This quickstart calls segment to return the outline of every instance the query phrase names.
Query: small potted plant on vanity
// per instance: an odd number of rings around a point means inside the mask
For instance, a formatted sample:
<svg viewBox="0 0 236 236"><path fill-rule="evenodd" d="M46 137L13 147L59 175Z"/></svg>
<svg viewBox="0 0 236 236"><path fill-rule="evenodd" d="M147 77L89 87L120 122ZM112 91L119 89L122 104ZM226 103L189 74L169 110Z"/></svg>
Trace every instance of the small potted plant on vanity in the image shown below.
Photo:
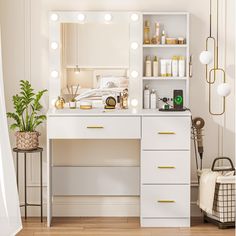
<svg viewBox="0 0 236 236"><path fill-rule="evenodd" d="M43 107L40 103L40 99L41 99L43 95L47 90L43 90L35 93L29 81L25 80L20 80L20 89L21 89L20 93L13 96L14 112L8 112L6 117L13 119L14 123L9 128L13 130L17 129L18 130L15 134L16 138L16 148L23 150L31 150L36 149L39 145L38 136L39 138L40 134L36 129L46 118L46 116L40 113Z"/></svg>

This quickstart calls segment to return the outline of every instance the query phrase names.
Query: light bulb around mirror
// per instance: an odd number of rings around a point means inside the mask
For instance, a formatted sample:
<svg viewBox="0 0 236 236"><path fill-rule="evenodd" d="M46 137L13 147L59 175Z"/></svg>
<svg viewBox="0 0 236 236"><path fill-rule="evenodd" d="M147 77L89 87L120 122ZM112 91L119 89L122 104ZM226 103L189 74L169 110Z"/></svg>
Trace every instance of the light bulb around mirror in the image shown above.
<svg viewBox="0 0 236 236"><path fill-rule="evenodd" d="M55 70L51 72L51 77L56 78L57 78L59 74L58 71Z"/></svg>
<svg viewBox="0 0 236 236"><path fill-rule="evenodd" d="M131 15L131 20L133 21L137 21L139 18L138 14L134 13Z"/></svg>
<svg viewBox="0 0 236 236"><path fill-rule="evenodd" d="M105 14L104 17L104 19L106 22L110 22L112 19L112 15L110 14Z"/></svg>
<svg viewBox="0 0 236 236"><path fill-rule="evenodd" d="M138 47L138 43L136 42L132 42L131 44L131 48L134 50L136 50Z"/></svg>
<svg viewBox="0 0 236 236"><path fill-rule="evenodd" d="M54 106L55 106L55 104L57 100L56 98L51 100L51 105Z"/></svg>
<svg viewBox="0 0 236 236"><path fill-rule="evenodd" d="M209 51L202 51L199 56L199 59L202 64L207 65L211 63L213 59L213 56L211 52Z"/></svg>
<svg viewBox="0 0 236 236"><path fill-rule="evenodd" d="M85 15L83 14L78 14L78 21L82 23L85 21Z"/></svg>
<svg viewBox="0 0 236 236"><path fill-rule="evenodd" d="M219 85L218 84L217 91L218 95L223 96L221 97L226 97L231 93L231 89L229 84L227 83L223 83Z"/></svg>
<svg viewBox="0 0 236 236"><path fill-rule="evenodd" d="M137 107L138 105L138 100L136 99L132 99L131 102L131 106L133 107Z"/></svg>
<svg viewBox="0 0 236 236"><path fill-rule="evenodd" d="M57 14L54 13L50 15L52 16L50 17L52 21L57 21L59 17Z"/></svg>
<svg viewBox="0 0 236 236"><path fill-rule="evenodd" d="M58 43L56 42L52 42L51 44L51 48L54 50L56 50L58 47Z"/></svg>
<svg viewBox="0 0 236 236"><path fill-rule="evenodd" d="M139 74L138 73L137 71L133 71L132 70L131 75L133 78L137 78Z"/></svg>

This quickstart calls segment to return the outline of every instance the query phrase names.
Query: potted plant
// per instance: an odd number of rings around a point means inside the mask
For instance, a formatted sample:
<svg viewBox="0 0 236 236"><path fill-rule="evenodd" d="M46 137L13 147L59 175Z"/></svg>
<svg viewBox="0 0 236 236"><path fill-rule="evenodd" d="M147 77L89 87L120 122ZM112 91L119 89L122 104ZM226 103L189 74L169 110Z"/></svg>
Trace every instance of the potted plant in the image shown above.
<svg viewBox="0 0 236 236"><path fill-rule="evenodd" d="M41 109L43 108L39 101L47 90L43 90L38 92L39 93L34 93L34 90L31 85L29 81L25 80L20 80L20 89L21 89L20 93L13 96L14 112L8 112L7 115L8 118L12 118L15 122L9 128L13 130L17 129L19 130L15 133L16 139L16 145L18 149L25 150L31 150L36 149L39 145L38 137L40 136L40 133L36 131L36 128L46 119L45 115L40 114Z"/></svg>

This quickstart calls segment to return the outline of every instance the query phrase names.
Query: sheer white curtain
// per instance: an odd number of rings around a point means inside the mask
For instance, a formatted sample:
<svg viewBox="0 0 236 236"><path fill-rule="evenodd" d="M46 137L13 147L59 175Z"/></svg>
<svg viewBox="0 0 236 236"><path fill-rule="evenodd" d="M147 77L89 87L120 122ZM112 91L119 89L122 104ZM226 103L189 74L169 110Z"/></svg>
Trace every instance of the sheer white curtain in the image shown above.
<svg viewBox="0 0 236 236"><path fill-rule="evenodd" d="M0 34L0 236L7 236L16 235L16 233L20 231L22 227L20 214L18 194L17 190L15 173L13 160L10 143L9 137L5 103L4 92L3 76L2 69L1 41L1 31Z"/></svg>

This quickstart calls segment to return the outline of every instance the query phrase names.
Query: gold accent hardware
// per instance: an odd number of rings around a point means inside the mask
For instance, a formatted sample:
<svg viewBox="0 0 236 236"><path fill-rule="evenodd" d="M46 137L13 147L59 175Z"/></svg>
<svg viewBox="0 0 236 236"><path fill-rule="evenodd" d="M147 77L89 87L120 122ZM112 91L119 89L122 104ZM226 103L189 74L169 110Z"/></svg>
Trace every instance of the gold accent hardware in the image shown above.
<svg viewBox="0 0 236 236"><path fill-rule="evenodd" d="M216 81L218 79L217 73L218 71L223 73L223 83L226 83L226 74L224 69L223 68L219 68L219 0L217 0L216 13L216 37L212 36L212 24L213 26L212 19L212 0L210 0L210 34L206 39L206 51L208 51L208 49L209 41L212 40L213 44L213 56L214 54L213 68L209 70L208 65L205 66L205 72L206 82L208 83L209 89L208 97L209 101L209 113L212 115L221 115L225 113L226 109L226 100L224 96L222 99L222 107L220 112L216 113L212 111L212 86Z"/></svg>
<svg viewBox="0 0 236 236"><path fill-rule="evenodd" d="M92 125L94 126L87 126L88 129L103 129L105 127L97 125Z"/></svg>
<svg viewBox="0 0 236 236"><path fill-rule="evenodd" d="M175 166L158 166L159 169L175 169Z"/></svg>
<svg viewBox="0 0 236 236"><path fill-rule="evenodd" d="M171 131L166 131L162 132L158 132L158 134L164 135L162 134L167 135L177 134L175 132Z"/></svg>
<svg viewBox="0 0 236 236"><path fill-rule="evenodd" d="M158 203L175 203L175 200L158 200Z"/></svg>

